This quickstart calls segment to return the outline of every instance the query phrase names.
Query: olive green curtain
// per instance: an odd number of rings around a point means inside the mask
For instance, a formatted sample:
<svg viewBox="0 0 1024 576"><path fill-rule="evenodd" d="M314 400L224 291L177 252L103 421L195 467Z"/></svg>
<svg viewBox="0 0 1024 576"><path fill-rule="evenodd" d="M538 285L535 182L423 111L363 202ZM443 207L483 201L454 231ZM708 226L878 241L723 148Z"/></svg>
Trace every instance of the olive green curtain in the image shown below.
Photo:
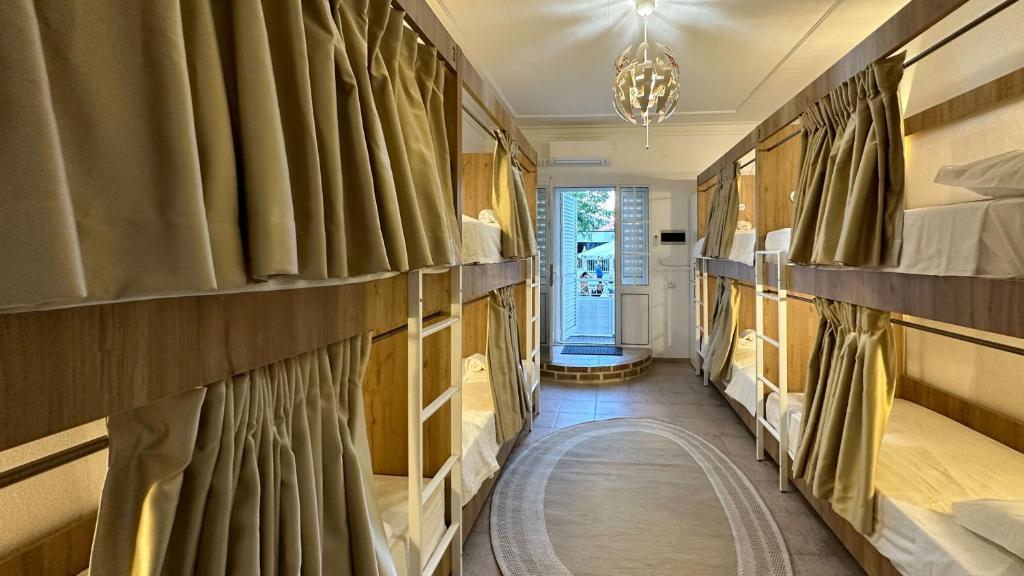
<svg viewBox="0 0 1024 576"><path fill-rule="evenodd" d="M733 280L719 277L713 313L710 320L711 326L704 352L704 368L707 372L709 379L715 382L723 382L729 377L731 366L731 361L739 320L740 292L738 287Z"/></svg>
<svg viewBox="0 0 1024 576"><path fill-rule="evenodd" d="M502 256L507 259L526 258L537 254L536 236L520 166L516 157L518 153L518 143L503 131L496 133L496 143L493 166L493 181L491 199L502 233Z"/></svg>
<svg viewBox="0 0 1024 576"><path fill-rule="evenodd" d="M710 211L706 237L703 247L702 255L706 257L721 258L728 258L731 251L737 224L739 207L738 177L735 168L731 173L729 178L723 181L724 175L719 175L719 183L716 187Z"/></svg>
<svg viewBox="0 0 1024 576"><path fill-rule="evenodd" d="M320 574L394 576L395 570L374 496L361 387L370 353L369 333L109 418L108 425L110 443L109 466L100 507L91 565L92 574Z"/></svg>
<svg viewBox="0 0 1024 576"><path fill-rule="evenodd" d="M490 293L488 304L487 359L495 408L497 441L502 444L517 437L532 408L532 398L529 388L529 382L523 369L521 359L520 340L516 306L513 287L504 287Z"/></svg>
<svg viewBox="0 0 1024 576"><path fill-rule="evenodd" d="M0 240L6 248L0 255L0 309L233 289L272 278L336 279L457 262L459 242L452 205L449 161L439 166L448 150L435 150L440 140L416 79L419 69L432 81L429 106L444 113L443 88L436 85L437 55L402 24L403 13L369 0L341 1L180 0L164 2L98 0L89 4L15 1L0 4L0 15L7 26L0 47L0 68L8 80L0 84L0 176L6 184L0 191Z"/></svg>
<svg viewBox="0 0 1024 576"><path fill-rule="evenodd" d="M816 341L807 369L807 386L800 443L793 466L794 476L806 481L816 497L829 501L833 509L862 533L869 534L874 531L875 477L879 451L894 398L895 382L894 343L889 313L818 298L815 303L820 317Z"/></svg>
<svg viewBox="0 0 1024 576"><path fill-rule="evenodd" d="M903 74L904 53L874 63L807 110L802 117L808 139L797 189L797 203L789 258L796 263L869 267L898 266L902 243L903 212L905 193L905 167L902 134L902 119L898 91Z"/></svg>

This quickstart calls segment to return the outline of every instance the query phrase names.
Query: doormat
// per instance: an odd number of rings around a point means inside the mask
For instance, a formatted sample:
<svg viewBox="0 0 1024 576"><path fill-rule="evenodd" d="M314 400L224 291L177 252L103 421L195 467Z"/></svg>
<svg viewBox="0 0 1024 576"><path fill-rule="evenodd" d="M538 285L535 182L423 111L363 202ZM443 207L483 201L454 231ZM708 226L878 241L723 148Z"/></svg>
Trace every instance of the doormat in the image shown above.
<svg viewBox="0 0 1024 576"><path fill-rule="evenodd" d="M570 355L614 356L623 356L623 351L622 347L612 346L567 346L561 350L561 354Z"/></svg>

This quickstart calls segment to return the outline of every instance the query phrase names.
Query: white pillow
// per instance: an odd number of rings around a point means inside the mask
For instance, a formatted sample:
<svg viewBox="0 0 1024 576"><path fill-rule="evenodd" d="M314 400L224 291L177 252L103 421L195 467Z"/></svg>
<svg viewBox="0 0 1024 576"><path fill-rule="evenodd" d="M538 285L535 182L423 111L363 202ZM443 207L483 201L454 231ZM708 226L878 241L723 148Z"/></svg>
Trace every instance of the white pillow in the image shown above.
<svg viewBox="0 0 1024 576"><path fill-rule="evenodd" d="M1000 546L1020 558L1024 559L1024 501L1017 501L986 499L980 499L952 503L953 512L958 524L970 531Z"/></svg>
<svg viewBox="0 0 1024 576"><path fill-rule="evenodd" d="M1024 196L1024 150L1016 150L963 165L953 166L946 166L940 169L934 180L939 184L961 187L991 198Z"/></svg>

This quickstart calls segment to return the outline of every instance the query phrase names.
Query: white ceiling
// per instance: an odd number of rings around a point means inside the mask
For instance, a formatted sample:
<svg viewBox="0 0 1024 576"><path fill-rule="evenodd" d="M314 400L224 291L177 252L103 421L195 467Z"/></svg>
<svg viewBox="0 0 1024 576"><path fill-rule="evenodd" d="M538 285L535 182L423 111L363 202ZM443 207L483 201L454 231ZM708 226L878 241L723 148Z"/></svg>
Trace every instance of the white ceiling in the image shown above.
<svg viewBox="0 0 1024 576"><path fill-rule="evenodd" d="M657 12L650 21L650 39L671 48L680 62L683 92L674 122L754 122L762 120L825 70L903 6L909 0L658 0ZM492 81L523 125L619 123L610 102L613 62L626 46L637 43L642 26L630 0L427 0L479 70Z"/></svg>

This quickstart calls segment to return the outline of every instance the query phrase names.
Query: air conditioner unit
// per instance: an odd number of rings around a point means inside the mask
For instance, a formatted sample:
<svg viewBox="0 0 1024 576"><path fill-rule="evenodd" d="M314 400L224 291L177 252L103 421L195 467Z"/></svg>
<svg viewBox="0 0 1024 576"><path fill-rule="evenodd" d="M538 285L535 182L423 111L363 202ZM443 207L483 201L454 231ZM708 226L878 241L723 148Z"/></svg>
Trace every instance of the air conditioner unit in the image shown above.
<svg viewBox="0 0 1024 576"><path fill-rule="evenodd" d="M556 141L550 143L550 159L553 166L577 167L592 166L610 166L611 162L612 144L608 141Z"/></svg>

